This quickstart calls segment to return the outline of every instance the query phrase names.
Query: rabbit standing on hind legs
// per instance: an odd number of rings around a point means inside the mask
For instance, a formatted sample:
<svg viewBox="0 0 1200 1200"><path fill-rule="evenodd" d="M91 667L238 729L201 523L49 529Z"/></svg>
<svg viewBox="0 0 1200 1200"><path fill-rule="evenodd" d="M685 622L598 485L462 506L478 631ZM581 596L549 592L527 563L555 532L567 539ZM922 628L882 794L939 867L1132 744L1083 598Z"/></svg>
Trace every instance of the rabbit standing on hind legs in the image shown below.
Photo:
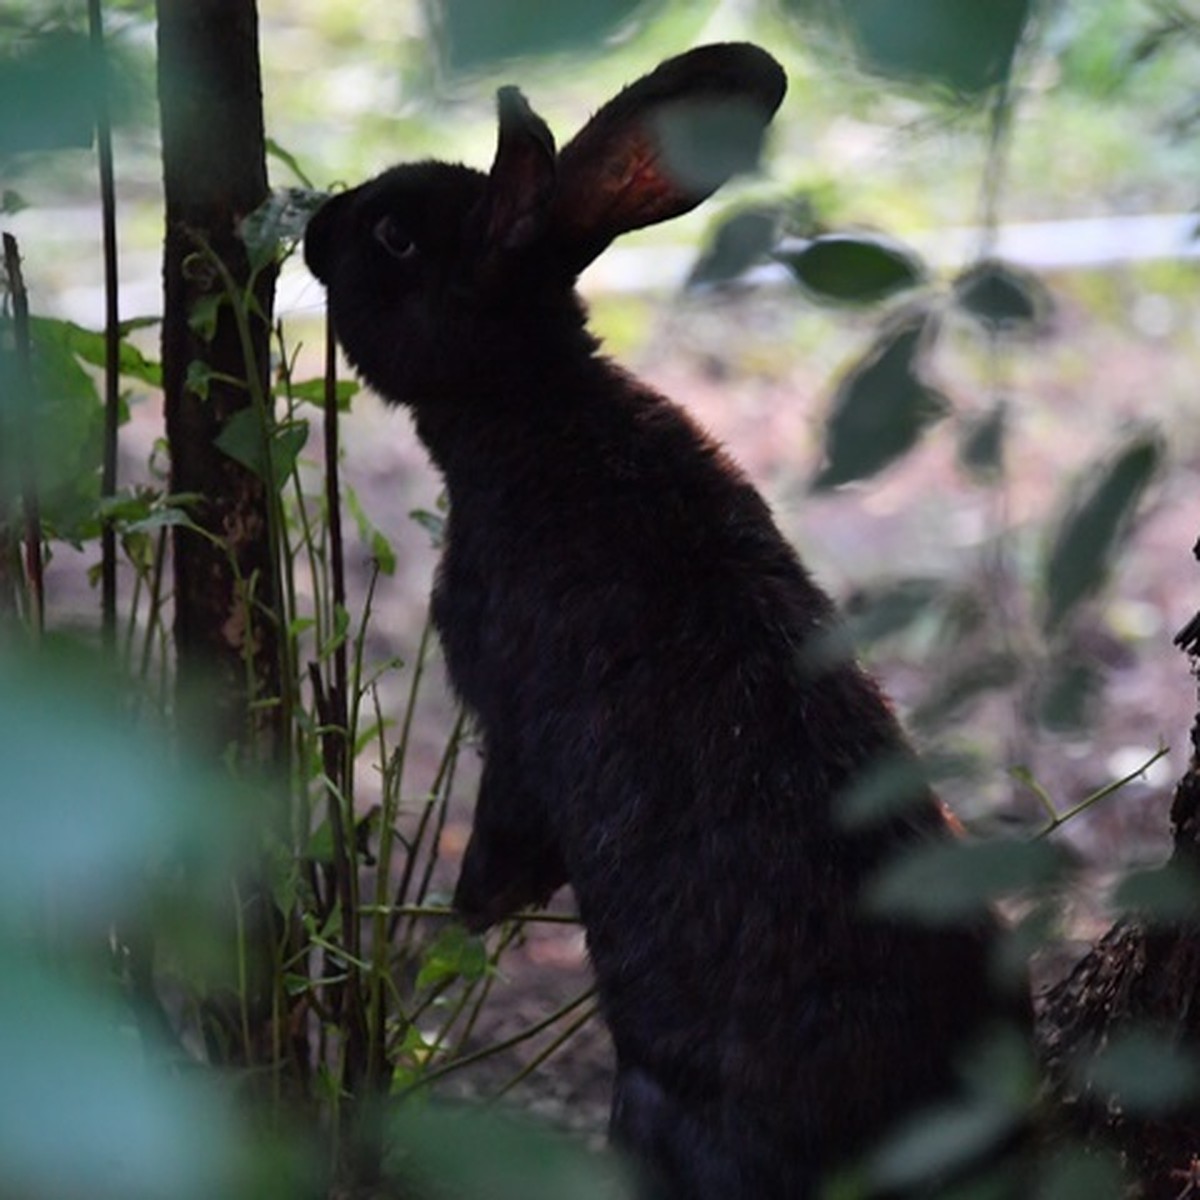
<svg viewBox="0 0 1200 1200"><path fill-rule="evenodd" d="M365 381L408 410L447 487L451 514L432 604L453 684L478 721L486 751L474 822L454 901L464 921L479 931L569 882L575 891L617 1060L611 1134L641 1168L646 1195L677 1200L797 1200L814 1195L831 1168L855 1157L896 1120L953 1091L955 1060L994 1008L986 975L994 928L930 929L894 923L860 906L860 887L889 855L918 839L949 836L932 795L865 830L849 831L836 820L836 800L862 772L910 753L877 686L850 660L815 669L809 649L835 629L836 617L742 472L681 410L600 355L573 282L617 235L687 212L753 159L787 85L775 60L750 44L705 46L670 60L614 97L562 150L516 88L500 91L498 149L489 174L434 161L399 166L325 203L306 232L306 262L326 287L337 337ZM711 129L721 134L719 153L686 154Z"/></svg>

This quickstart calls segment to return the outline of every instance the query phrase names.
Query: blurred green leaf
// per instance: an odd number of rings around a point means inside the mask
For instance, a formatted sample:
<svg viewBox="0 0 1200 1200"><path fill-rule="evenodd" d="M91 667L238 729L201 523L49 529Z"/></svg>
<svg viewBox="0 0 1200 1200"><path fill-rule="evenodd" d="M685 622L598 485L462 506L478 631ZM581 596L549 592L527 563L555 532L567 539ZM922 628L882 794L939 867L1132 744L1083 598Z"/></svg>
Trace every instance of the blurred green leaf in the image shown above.
<svg viewBox="0 0 1200 1200"><path fill-rule="evenodd" d="M127 1200L131 1197L160 1197L164 1200L202 1200L229 1193L234 1128L217 1105L217 1094L149 1066L145 1052L129 1032L129 1016L111 1010L98 990L51 976L11 946L5 946L5 969L0 975L0 1101L0 1158L5 1196L86 1196L95 1200Z"/></svg>
<svg viewBox="0 0 1200 1200"><path fill-rule="evenodd" d="M1194 1099L1200 1092L1200 1066L1193 1055L1186 1052L1175 1037L1146 1028L1116 1032L1093 1057L1077 1064L1075 1074L1079 1084L1094 1091L1128 1115L1161 1116Z"/></svg>
<svg viewBox="0 0 1200 1200"><path fill-rule="evenodd" d="M393 1158L403 1181L432 1187L443 1200L550 1200L630 1200L635 1192L614 1157L588 1150L578 1142L561 1135L492 1113L419 1107L410 1103L404 1106L390 1127Z"/></svg>
<svg viewBox="0 0 1200 1200"><path fill-rule="evenodd" d="M782 0L784 9L805 21L814 21L847 39L863 69L891 78L943 89L963 99L975 98L1008 79L1017 49L1033 7L1033 0L986 0L985 4L957 0L873 0Z"/></svg>
<svg viewBox="0 0 1200 1200"><path fill-rule="evenodd" d="M874 304L922 283L926 276L924 265L914 252L895 241L880 235L858 234L831 234L812 239L798 250L779 250L773 257L786 265L803 289L817 301L856 305Z"/></svg>
<svg viewBox="0 0 1200 1200"><path fill-rule="evenodd" d="M959 462L971 477L979 482L993 482L1003 474L1005 462L1005 447L1008 430L1008 403L1002 399L980 417L964 424L959 443Z"/></svg>
<svg viewBox="0 0 1200 1200"><path fill-rule="evenodd" d="M701 96L685 98L659 107L652 113L652 123L667 173L684 186L702 192L714 190L736 175L754 172L758 167L766 130L762 110L756 103L728 96L711 99Z"/></svg>
<svg viewBox="0 0 1200 1200"><path fill-rule="evenodd" d="M30 207L20 193L10 188L5 188L0 195L0 213L7 215L14 215Z"/></svg>
<svg viewBox="0 0 1200 1200"><path fill-rule="evenodd" d="M981 918L1000 897L1048 885L1059 877L1065 863L1059 850L1046 841L1019 841L999 838L985 841L949 841L920 845L896 857L883 868L868 890L866 900L870 910L895 918L906 918L933 925L952 924Z"/></svg>
<svg viewBox="0 0 1200 1200"><path fill-rule="evenodd" d="M5 114L0 126L0 156L23 152L89 147L93 141L95 81L94 64L87 37L65 28L52 28L11 40L0 49L0 111Z"/></svg>
<svg viewBox="0 0 1200 1200"><path fill-rule="evenodd" d="M1160 466L1165 451L1160 438L1155 432L1139 432L1129 439L1107 464L1099 464L1088 473L1090 478L1078 489L1074 500L1053 532L1041 572L1046 604L1043 625L1047 633L1057 631L1081 602L1099 590L1109 575L1139 501Z"/></svg>
<svg viewBox="0 0 1200 1200"><path fill-rule="evenodd" d="M262 423L252 405L233 413L213 443L227 455L267 482L273 471L276 488L283 488L308 437L309 427L306 421L295 421L278 425L272 432L271 459L268 463Z"/></svg>
<svg viewBox="0 0 1200 1200"><path fill-rule="evenodd" d="M1034 1200L1121 1200L1129 1194L1119 1163L1107 1153L1095 1147L1068 1147L1057 1150L1052 1159L1041 1170Z"/></svg>
<svg viewBox="0 0 1200 1200"><path fill-rule="evenodd" d="M1103 688L1103 676L1098 668L1090 662L1079 658L1069 649L1066 653L1054 655L1038 688L1036 711L1037 720L1044 728L1061 733L1078 732L1087 729L1097 700Z"/></svg>
<svg viewBox="0 0 1200 1200"><path fill-rule="evenodd" d="M933 317L924 311L907 317L886 330L865 359L850 370L839 383L825 433L825 462L813 483L813 490L823 490L873 476L909 451L929 425L944 417L950 409L948 400L921 380L920 363L937 328Z"/></svg>
<svg viewBox="0 0 1200 1200"><path fill-rule="evenodd" d="M550 5L541 0L423 0L423 7L443 66L452 72L469 71L490 67L506 60L564 52L593 53L613 37L646 20L651 12L661 6L662 0L558 0Z"/></svg>
<svg viewBox="0 0 1200 1200"><path fill-rule="evenodd" d="M685 285L690 288L729 282L764 260L777 243L783 215L782 210L776 206L757 206L736 211L721 220L691 271Z"/></svg>
<svg viewBox="0 0 1200 1200"><path fill-rule="evenodd" d="M1050 293L1044 283L1034 274L998 260L987 260L974 266L955 281L953 295L955 304L991 332L1000 333L1037 330L1045 323L1053 307Z"/></svg>
<svg viewBox="0 0 1200 1200"><path fill-rule="evenodd" d="M0 762L4 762L4 786L0 790L0 921L43 908L52 895L58 919L96 921L98 913L114 914L139 903L148 866L187 850L199 857L224 854L232 846L231 811L222 798L229 790L208 796L201 781L176 768L161 745L135 736L121 718L118 688L105 673L94 674L86 660L48 644L32 664L7 656L0 668Z"/></svg>
<svg viewBox="0 0 1200 1200"><path fill-rule="evenodd" d="M1009 1107L999 1103L965 1099L926 1110L904 1126L873 1154L870 1163L870 1177L877 1188L899 1190L933 1184L933 1180L969 1166L1000 1147L1014 1131L1017 1117Z"/></svg>
<svg viewBox="0 0 1200 1200"><path fill-rule="evenodd" d="M960 718L976 702L989 693L1006 689L1016 683L1021 677L1022 663L1019 656L1005 650L989 651L982 652L937 678L926 697L913 711L911 718L913 725L925 729L935 728L949 720Z"/></svg>
<svg viewBox="0 0 1200 1200"><path fill-rule="evenodd" d="M1136 912L1139 916L1157 923L1171 924L1181 922L1194 922L1200 912L1200 877L1194 868L1182 861L1174 861L1153 869L1132 872L1122 879L1115 892L1114 904L1123 911Z"/></svg>

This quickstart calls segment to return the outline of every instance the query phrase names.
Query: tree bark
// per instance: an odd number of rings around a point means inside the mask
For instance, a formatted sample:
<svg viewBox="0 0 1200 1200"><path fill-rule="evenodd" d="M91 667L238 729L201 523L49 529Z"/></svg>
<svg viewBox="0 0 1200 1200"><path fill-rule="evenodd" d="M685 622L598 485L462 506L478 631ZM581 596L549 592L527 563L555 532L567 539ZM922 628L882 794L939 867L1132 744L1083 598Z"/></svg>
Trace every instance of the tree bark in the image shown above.
<svg viewBox="0 0 1200 1200"><path fill-rule="evenodd" d="M280 743L278 705L252 706L252 700L280 695L278 641L265 487L262 480L221 451L213 441L230 417L250 403L248 365L229 302L220 302L211 339L191 321L198 308L222 295L221 279L200 251L207 245L244 290L251 276L246 251L237 234L238 222L268 197L255 0L157 0L158 75L166 213L164 264L165 307L162 339L166 429L171 451L173 492L198 497L192 514L211 539L183 526L173 532L175 631L180 715L188 732L223 750L233 743L258 762L273 762ZM256 283L258 313L249 313L255 373L266 395L273 274L267 270ZM194 362L205 364L210 381L206 396L188 383Z"/></svg>
<svg viewBox="0 0 1200 1200"><path fill-rule="evenodd" d="M1152 1120L1130 1117L1103 1096L1078 1087L1071 1068L1104 1047L1113 1036L1129 1029L1151 1029L1168 1036L1194 1057L1200 1054L1200 918L1167 926L1131 914L1118 921L1061 982L1046 992L1039 1010L1038 1035L1043 1060L1067 1121L1092 1141L1116 1147L1139 1186L1143 1200L1177 1200L1200 1195L1200 1098L1185 1107ZM1175 791L1171 813L1173 841L1172 863L1200 870L1200 703L1191 732L1192 753L1189 764ZM1175 641L1189 657L1194 674L1200 674L1200 612L1179 633ZM1193 553L1200 560L1199 541Z"/></svg>

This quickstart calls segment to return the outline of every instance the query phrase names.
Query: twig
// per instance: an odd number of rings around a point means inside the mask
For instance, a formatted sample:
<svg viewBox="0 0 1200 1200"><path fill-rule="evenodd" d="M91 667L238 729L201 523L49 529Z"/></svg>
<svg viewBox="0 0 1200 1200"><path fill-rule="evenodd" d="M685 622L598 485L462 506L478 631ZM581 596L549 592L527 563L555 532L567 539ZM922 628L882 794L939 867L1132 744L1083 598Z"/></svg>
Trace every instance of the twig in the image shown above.
<svg viewBox="0 0 1200 1200"><path fill-rule="evenodd" d="M108 67L100 0L88 0L89 37L95 77L94 101L102 217L105 305L104 433L101 499L111 497L116 492L119 410L120 332L116 211L111 116L108 91ZM102 607L102 635L105 646L110 650L115 646L117 573L116 530L111 516L105 516L102 525L101 595Z"/></svg>

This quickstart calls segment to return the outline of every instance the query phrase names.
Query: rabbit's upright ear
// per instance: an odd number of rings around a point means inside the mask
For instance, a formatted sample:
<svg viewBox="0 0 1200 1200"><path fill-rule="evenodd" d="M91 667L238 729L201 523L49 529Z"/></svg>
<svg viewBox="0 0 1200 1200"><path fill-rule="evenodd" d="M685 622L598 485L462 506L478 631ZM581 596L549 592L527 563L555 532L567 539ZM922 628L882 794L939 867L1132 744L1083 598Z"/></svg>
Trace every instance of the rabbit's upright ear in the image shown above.
<svg viewBox="0 0 1200 1200"><path fill-rule="evenodd" d="M519 89L509 86L500 89L497 96L499 127L497 149L482 199L475 214L481 267L496 265L511 253L522 250L539 239L547 225L551 201L555 191L557 160L554 138L543 120L532 110Z"/></svg>
<svg viewBox="0 0 1200 1200"><path fill-rule="evenodd" d="M696 206L734 175L756 167L766 130L786 91L786 76L777 62L762 49L744 42L703 46L665 62L604 105L560 153L551 233L571 270L580 271L618 235L677 216Z"/></svg>

